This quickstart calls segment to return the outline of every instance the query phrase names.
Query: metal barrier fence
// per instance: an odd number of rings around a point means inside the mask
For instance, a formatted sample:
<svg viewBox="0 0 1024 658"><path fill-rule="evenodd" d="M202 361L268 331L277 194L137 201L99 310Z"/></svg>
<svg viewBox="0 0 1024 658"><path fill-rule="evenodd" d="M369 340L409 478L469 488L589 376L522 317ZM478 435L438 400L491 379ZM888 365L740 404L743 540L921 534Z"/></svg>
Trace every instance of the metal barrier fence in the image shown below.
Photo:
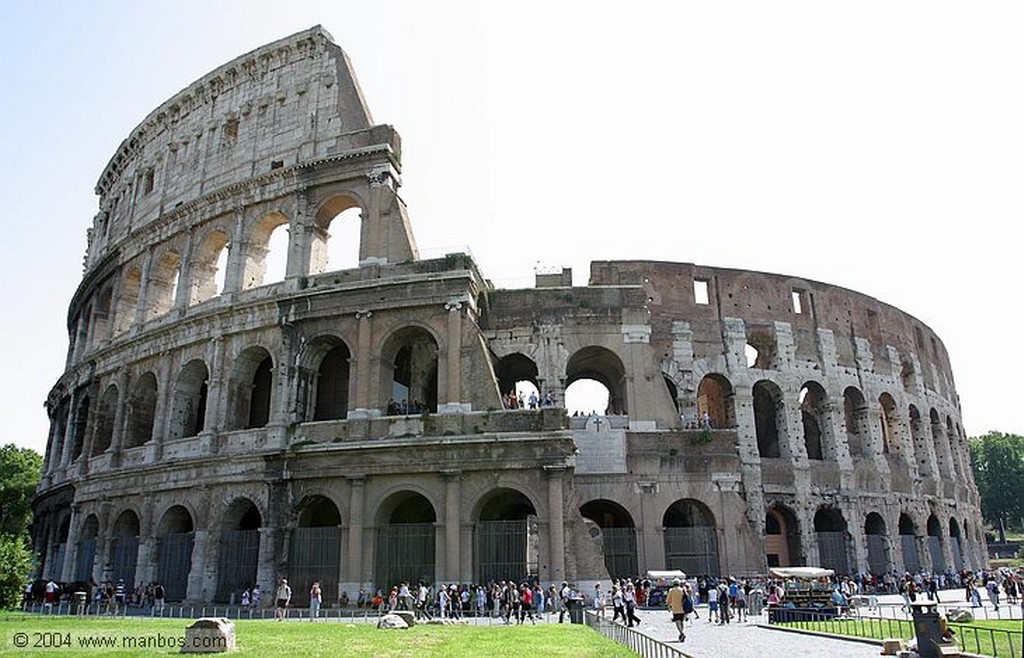
<svg viewBox="0 0 1024 658"><path fill-rule="evenodd" d="M235 620L274 620L276 608L272 606L249 607L223 604L203 604L193 605L167 604L159 611L150 606L122 605L117 610L116 617L148 618L193 619L204 617L225 617ZM27 613L46 615L107 617L114 616L113 606L92 602L79 609L76 603L64 601L49 607L41 603L24 604L20 610ZM374 608L349 606L344 608L334 607L321 607L317 619L332 622L366 622L375 623L386 612ZM447 613L446 618L457 620L470 620L479 625L513 625L517 623L514 617L506 618L494 610L460 610L457 614ZM308 607L289 607L284 614L287 619L308 621L310 617ZM542 613L534 612L534 618L541 623L559 623L560 614L558 610L547 609ZM435 607L428 610L431 618L437 619L440 615ZM571 614L567 611L562 616L565 622L570 622Z"/></svg>
<svg viewBox="0 0 1024 658"><path fill-rule="evenodd" d="M968 602L964 602L960 598L955 604L944 598L938 605L940 611L944 612L954 609L969 611L976 620L1022 620L1021 604L1017 603L1011 604L1003 602L997 610L986 597L983 605L974 607ZM870 609L861 602L855 610L855 614L910 620L910 614L902 603L884 603ZM916 600L926 600L920 594Z"/></svg>
<svg viewBox="0 0 1024 658"><path fill-rule="evenodd" d="M648 636L643 633L621 624L609 620L588 610L584 612L584 620L586 624L604 636L630 649L645 658L691 658L688 654L684 653L681 649Z"/></svg>
<svg viewBox="0 0 1024 658"><path fill-rule="evenodd" d="M888 638L910 639L916 635L912 620L864 616L854 617L836 617L813 612L784 609L784 621L776 620L773 615L769 615L769 624L779 626L847 636L879 639ZM1022 650L1022 632L980 627L964 624L948 623L948 627L954 631L957 644L961 650L970 653L998 658L1019 658Z"/></svg>

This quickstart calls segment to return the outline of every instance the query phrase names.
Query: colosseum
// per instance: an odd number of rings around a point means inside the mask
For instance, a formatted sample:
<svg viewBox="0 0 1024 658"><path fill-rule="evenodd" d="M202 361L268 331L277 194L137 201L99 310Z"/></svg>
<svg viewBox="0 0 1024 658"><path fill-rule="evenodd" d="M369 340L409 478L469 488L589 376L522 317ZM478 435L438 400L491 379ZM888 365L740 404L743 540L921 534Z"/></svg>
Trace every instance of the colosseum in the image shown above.
<svg viewBox="0 0 1024 658"><path fill-rule="evenodd" d="M538 273L533 289L499 289L467 252L422 259L400 194L401 141L393 126L374 123L346 54L320 26L261 47L217 68L154 109L117 149L96 183L100 206L89 230L84 275L69 305L67 366L46 400L51 425L32 532L41 576L66 581L162 582L171 601L236 601L240 590L288 576L300 600L314 578L324 584L326 599L403 580L471 583L506 577L581 583L666 568L711 574L762 574L771 565L821 565L845 573L981 567L985 562L983 529L948 355L939 337L913 316L864 294L799 277L673 262L593 261L587 287L573 287L571 272ZM566 412L566 389L586 379L607 389L608 407L581 415ZM359 255L345 268L330 259L346 221ZM272 245L280 244L281 274L271 277ZM537 392L538 403L520 404L513 392Z"/></svg>

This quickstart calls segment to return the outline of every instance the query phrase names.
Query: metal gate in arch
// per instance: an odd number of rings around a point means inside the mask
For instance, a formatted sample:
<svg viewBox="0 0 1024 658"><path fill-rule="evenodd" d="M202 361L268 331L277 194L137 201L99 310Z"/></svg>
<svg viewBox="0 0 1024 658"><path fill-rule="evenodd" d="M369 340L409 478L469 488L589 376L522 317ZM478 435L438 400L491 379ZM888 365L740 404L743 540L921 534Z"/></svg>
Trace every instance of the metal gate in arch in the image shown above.
<svg viewBox="0 0 1024 658"><path fill-rule="evenodd" d="M156 579L165 589L165 600L172 601L182 601L186 598L189 574L191 570L191 561L194 542L194 533L170 533L157 538L157 560Z"/></svg>
<svg viewBox="0 0 1024 658"><path fill-rule="evenodd" d="M664 527L664 540L666 568L681 570L688 574L697 574L720 575L719 559L717 545L717 536L715 528L710 526L693 526L689 527Z"/></svg>
<svg viewBox="0 0 1024 658"><path fill-rule="evenodd" d="M536 523L531 523L530 517L519 520L499 520L481 521L477 523L474 533L475 576L476 582L484 584L494 581L511 579L517 581L538 577L538 538Z"/></svg>
<svg viewBox="0 0 1024 658"><path fill-rule="evenodd" d="M386 524L377 529L375 584L386 592L388 588L405 581L411 585L421 581L427 584L433 583L435 578L435 537L436 531L434 523L402 523L398 524Z"/></svg>

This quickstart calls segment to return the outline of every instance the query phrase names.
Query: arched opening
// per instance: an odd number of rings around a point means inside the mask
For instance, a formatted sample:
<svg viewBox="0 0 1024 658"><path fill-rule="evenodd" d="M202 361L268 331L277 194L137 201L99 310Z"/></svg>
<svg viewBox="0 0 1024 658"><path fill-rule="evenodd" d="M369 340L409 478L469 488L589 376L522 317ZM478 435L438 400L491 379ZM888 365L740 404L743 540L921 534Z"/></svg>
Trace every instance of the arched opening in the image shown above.
<svg viewBox="0 0 1024 658"><path fill-rule="evenodd" d="M601 382L590 378L582 378L576 380L565 389L566 409L568 414L574 416L603 415L620 415L623 411L619 409L613 410L610 403L611 394L607 387Z"/></svg>
<svg viewBox="0 0 1024 658"><path fill-rule="evenodd" d="M287 217L277 211L264 216L254 225L247 244L246 249L242 289L249 289L284 280L286 271L289 247L289 225Z"/></svg>
<svg viewBox="0 0 1024 658"><path fill-rule="evenodd" d="M91 450L91 456L100 455L111 447L117 407L118 407L118 388L114 385L109 385L101 397L97 410L95 422L96 427Z"/></svg>
<svg viewBox="0 0 1024 658"><path fill-rule="evenodd" d="M362 222L362 210L357 207L353 207L339 213L330 223L330 232L327 247L327 256L326 271L337 271L359 267L360 261L360 246Z"/></svg>
<svg viewBox="0 0 1024 658"><path fill-rule="evenodd" d="M931 561L931 570L935 573L940 573L946 570L946 563L943 552L943 538L941 534L941 525L936 516L932 513L927 520L928 548Z"/></svg>
<svg viewBox="0 0 1024 658"><path fill-rule="evenodd" d="M625 382L625 369L619 357L613 351L597 346L588 346L577 351L569 358L566 368L566 409L571 413L589 414L593 411L610 415L628 415L628 407ZM593 380L607 391L608 399L603 409L599 406L604 400L602 392L592 384L583 384L582 380ZM580 386L573 386L578 381L582 382Z"/></svg>
<svg viewBox="0 0 1024 658"><path fill-rule="evenodd" d="M932 408L929 414L933 448L936 459L936 464L939 476L946 480L952 478L951 460L951 456L948 449L948 444L942 423L939 415L936 409Z"/></svg>
<svg viewBox="0 0 1024 658"><path fill-rule="evenodd" d="M617 503L607 500L593 500L579 507L581 515L595 523L601 535L605 566L611 579L632 577L639 573L636 549L636 529L631 516L627 510Z"/></svg>
<svg viewBox="0 0 1024 658"><path fill-rule="evenodd" d="M269 422L273 387L273 360L268 351L261 347L249 347L238 356L235 366L230 390L231 394L230 400L232 411L229 429L243 429L264 427Z"/></svg>
<svg viewBox="0 0 1024 658"><path fill-rule="evenodd" d="M776 458L781 457L781 438L786 427L784 400L782 392L776 384L766 380L761 380L753 385L753 400L756 434L759 454L761 458Z"/></svg>
<svg viewBox="0 0 1024 658"><path fill-rule="evenodd" d="M191 279L190 304L197 304L213 298L221 294L224 290L229 248L229 238L227 233L218 229L207 234L198 247L190 271Z"/></svg>
<svg viewBox="0 0 1024 658"><path fill-rule="evenodd" d="M362 210L354 199L346 196L335 196L327 201L317 213L314 224L314 232L311 246L310 275L354 268L360 266L361 252Z"/></svg>
<svg viewBox="0 0 1024 658"><path fill-rule="evenodd" d="M921 569L921 564L916 535L916 527L911 517L905 513L900 514L898 528L905 571L916 573Z"/></svg>
<svg viewBox="0 0 1024 658"><path fill-rule="evenodd" d="M954 563L953 568L959 571L965 568L964 554L959 525L955 517L950 517L949 522L949 532L952 554Z"/></svg>
<svg viewBox="0 0 1024 658"><path fill-rule="evenodd" d="M114 334L117 335L128 331L134 323L136 310L138 305L141 283L141 273L138 267L133 267L127 273L122 281L116 304Z"/></svg>
<svg viewBox="0 0 1024 658"><path fill-rule="evenodd" d="M111 544L112 558L112 569L111 573L113 582L123 581L126 587L130 588L134 586L138 554L140 527L139 519L134 511L126 510L117 517L113 527L113 536Z"/></svg>
<svg viewBox="0 0 1024 658"><path fill-rule="evenodd" d="M930 477L934 475L933 462L931 455L932 451L929 445L928 436L925 430L920 413L914 405L910 405L909 410L909 421L914 448L915 459L919 474L923 477Z"/></svg>
<svg viewBox="0 0 1024 658"><path fill-rule="evenodd" d="M112 297L113 291L110 283L107 283L99 294L93 316L92 339L92 343L96 345L100 345L111 337L111 327Z"/></svg>
<svg viewBox="0 0 1024 658"><path fill-rule="evenodd" d="M713 575L720 574L715 517L707 506L699 501L691 499L680 499L669 506L663 517L665 562L667 569L679 569L690 575L702 574Z"/></svg>
<svg viewBox="0 0 1024 658"><path fill-rule="evenodd" d="M826 457L823 448L823 434L829 427L827 409L827 396L821 385L816 382L806 382L800 392L799 397L805 447L809 460L822 460Z"/></svg>
<svg viewBox="0 0 1024 658"><path fill-rule="evenodd" d="M869 409L862 393L854 387L847 387L844 392L844 416L847 441L851 457L856 458L866 456L866 448L870 435L870 430L868 422L869 414Z"/></svg>
<svg viewBox="0 0 1024 658"><path fill-rule="evenodd" d="M90 514L85 519L80 527L74 576L75 582L87 582L92 579L99 531L99 522L96 514Z"/></svg>
<svg viewBox="0 0 1024 658"><path fill-rule="evenodd" d="M958 440L958 433L955 431L952 419L947 416L945 421L946 433L945 431L950 457L950 470L953 478L960 478L964 475L966 468L962 460L962 454L959 449Z"/></svg>
<svg viewBox="0 0 1024 658"><path fill-rule="evenodd" d="M342 563L341 554L343 542L341 514L333 501L323 495L312 495L304 498L298 507L297 526L292 530L288 563L289 581L293 589L293 600L295 605L308 605L310 588L314 582L319 582L324 601L336 601L338 596L339 567Z"/></svg>
<svg viewBox="0 0 1024 658"><path fill-rule="evenodd" d="M795 514L789 507L782 505L775 505L766 511L765 524L765 546L766 562L769 567L784 567L802 564L800 557L799 530L799 522Z"/></svg>
<svg viewBox="0 0 1024 658"><path fill-rule="evenodd" d="M511 579L517 582L530 581L539 578L539 538L536 525L536 509L525 495L513 489L502 488L491 491L479 502L474 533L475 581L479 583Z"/></svg>
<svg viewBox="0 0 1024 658"><path fill-rule="evenodd" d="M58 582L63 580L63 569L70 529L70 514L63 513L60 518L57 524L57 530L51 552L51 558L48 564L45 565L50 578Z"/></svg>
<svg viewBox="0 0 1024 658"><path fill-rule="evenodd" d="M411 585L421 582L434 583L435 565L435 530L437 518L433 505L421 494L409 491L404 491L392 495L384 502L378 512L378 522L375 578L377 586L384 589L404 582Z"/></svg>
<svg viewBox="0 0 1024 658"><path fill-rule="evenodd" d="M537 408L541 403L541 395L537 367L533 360L520 353L513 353L499 359L494 368L503 402L505 408ZM511 405L514 394L515 406Z"/></svg>
<svg viewBox="0 0 1024 658"><path fill-rule="evenodd" d="M153 372L147 372L138 379L132 389L130 401L130 410L127 439L125 447L129 448L141 446L150 441L153 437L157 399L157 380Z"/></svg>
<svg viewBox="0 0 1024 658"><path fill-rule="evenodd" d="M351 353L345 343L341 343L328 350L321 361L317 372L316 383L316 393L313 419L317 421L343 419L347 417L349 398L349 386Z"/></svg>
<svg viewBox="0 0 1024 658"><path fill-rule="evenodd" d="M163 253L159 258L155 260L149 272L147 297L146 298L147 307L146 319L156 318L167 313L173 306L177 292L177 286L179 279L181 259L177 251L170 249Z"/></svg>
<svg viewBox="0 0 1024 658"><path fill-rule="evenodd" d="M744 351L748 368L769 369L773 366L776 356L777 347L774 332L769 329L749 327L747 331L747 343Z"/></svg>
<svg viewBox="0 0 1024 658"><path fill-rule="evenodd" d="M706 424L714 428L731 428L736 427L734 392L729 380L719 374L709 374L702 378L697 390L697 425L702 426Z"/></svg>
<svg viewBox="0 0 1024 658"><path fill-rule="evenodd" d="M976 558L975 549L972 545L971 536L971 526L966 518L960 521L963 534L964 549L963 557L966 568L974 568L978 565Z"/></svg>
<svg viewBox="0 0 1024 658"><path fill-rule="evenodd" d="M188 580L192 565L191 560L194 543L194 524L190 513L183 506L175 505L168 509L161 518L157 530L157 561L155 573L156 581L164 586L166 601L181 601L186 599Z"/></svg>
<svg viewBox="0 0 1024 658"><path fill-rule="evenodd" d="M169 435L170 439L195 436L204 430L207 404L209 373L205 363L197 359L188 362L181 370L176 383L172 407Z"/></svg>
<svg viewBox="0 0 1024 658"><path fill-rule="evenodd" d="M80 457L84 449L84 444L90 417L90 398L87 394L80 398L77 404L73 418L72 439L73 437L71 456L71 461L74 462Z"/></svg>
<svg viewBox="0 0 1024 658"><path fill-rule="evenodd" d="M669 397L673 404L676 412L678 414L680 410L680 403L678 397L678 389L675 383L668 375L663 373L663 378Z"/></svg>
<svg viewBox="0 0 1024 658"><path fill-rule="evenodd" d="M864 529L867 546L869 570L877 576L882 576L890 570L891 564L888 547L886 525L884 519L878 513L872 512L866 516Z"/></svg>
<svg viewBox="0 0 1024 658"><path fill-rule="evenodd" d="M906 427L900 415L894 398L888 393L882 393L879 398L881 432L883 439L883 451L898 456L902 456L906 442Z"/></svg>
<svg viewBox="0 0 1024 658"><path fill-rule="evenodd" d="M73 335L73 345L72 350L76 359L88 352L90 347L89 339L91 326L92 309L92 305L90 304L75 318L74 325L76 329Z"/></svg>
<svg viewBox="0 0 1024 658"><path fill-rule="evenodd" d="M815 514L814 523L821 567L835 570L838 575L850 574L848 555L847 524L840 509L821 507Z"/></svg>
<svg viewBox="0 0 1024 658"><path fill-rule="evenodd" d="M418 327L406 327L397 331L388 339L382 352L383 394L390 399L386 410L389 415L436 412L438 396L438 344L430 332Z"/></svg>
<svg viewBox="0 0 1024 658"><path fill-rule="evenodd" d="M259 558L260 530L262 519L260 512L253 502L245 498L238 498L233 501L223 519L219 545L218 578L216 601L222 603L240 600L242 592L253 587L256 583Z"/></svg>

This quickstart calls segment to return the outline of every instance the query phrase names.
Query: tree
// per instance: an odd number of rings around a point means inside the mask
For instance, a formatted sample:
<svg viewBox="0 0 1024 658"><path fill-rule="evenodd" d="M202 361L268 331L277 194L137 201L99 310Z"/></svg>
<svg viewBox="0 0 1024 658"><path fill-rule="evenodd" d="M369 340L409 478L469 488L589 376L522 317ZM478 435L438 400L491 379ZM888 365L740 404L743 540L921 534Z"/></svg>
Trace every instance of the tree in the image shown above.
<svg viewBox="0 0 1024 658"><path fill-rule="evenodd" d="M31 502L41 477L42 456L30 449L8 444L0 447L0 609L15 608L20 602L24 586L33 569L33 558L28 531L32 516Z"/></svg>
<svg viewBox="0 0 1024 658"><path fill-rule="evenodd" d="M34 570L33 555L28 545L27 537L17 536L0 535L0 609L13 609L18 607L21 603L26 580Z"/></svg>
<svg viewBox="0 0 1024 658"><path fill-rule="evenodd" d="M1005 526L1009 523L1017 522L1024 517L1024 480L1021 476L1024 471L1024 436L991 431L984 436L973 438L969 442L971 464L981 499L981 507L984 518L998 527L1001 541L1005 541Z"/></svg>
<svg viewBox="0 0 1024 658"><path fill-rule="evenodd" d="M26 534L32 518L31 502L41 477L42 463L42 456L30 448L20 448L11 443L0 447L0 535L21 538Z"/></svg>

